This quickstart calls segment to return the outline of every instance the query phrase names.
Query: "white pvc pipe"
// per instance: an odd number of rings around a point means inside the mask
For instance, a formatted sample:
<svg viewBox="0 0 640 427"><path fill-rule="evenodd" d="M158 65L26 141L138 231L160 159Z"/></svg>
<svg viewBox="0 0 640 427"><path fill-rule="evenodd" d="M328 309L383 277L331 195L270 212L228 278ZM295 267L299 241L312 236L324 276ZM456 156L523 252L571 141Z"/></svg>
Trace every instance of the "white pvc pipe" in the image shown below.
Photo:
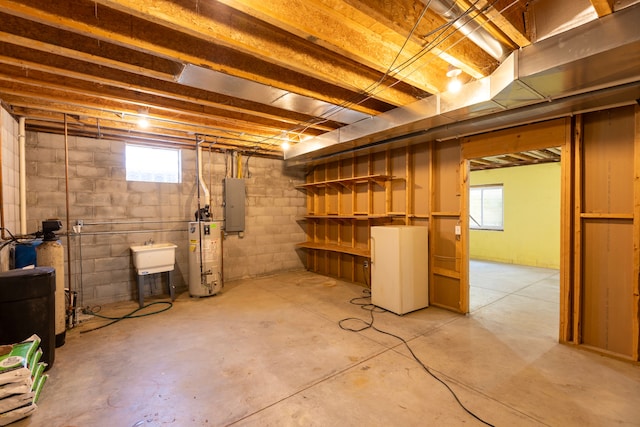
<svg viewBox="0 0 640 427"><path fill-rule="evenodd" d="M25 118L20 116L19 121L19 197L20 233L22 235L26 235L27 231L26 210L26 152L25 148L26 142Z"/></svg>
<svg viewBox="0 0 640 427"><path fill-rule="evenodd" d="M197 165L198 181L203 189L205 206L210 206L210 194L206 183L203 179L202 174L202 153L200 144L197 144L197 155L198 161Z"/></svg>

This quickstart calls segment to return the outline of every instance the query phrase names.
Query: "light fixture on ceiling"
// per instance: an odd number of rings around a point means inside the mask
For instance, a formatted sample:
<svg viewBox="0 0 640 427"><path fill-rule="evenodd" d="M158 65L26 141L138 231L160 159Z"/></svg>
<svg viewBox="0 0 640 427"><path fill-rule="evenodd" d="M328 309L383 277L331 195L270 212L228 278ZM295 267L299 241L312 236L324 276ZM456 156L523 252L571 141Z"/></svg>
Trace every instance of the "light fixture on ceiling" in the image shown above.
<svg viewBox="0 0 640 427"><path fill-rule="evenodd" d="M462 84L458 77L461 74L462 70L450 64L446 75L450 79L447 87L449 92L456 93L460 91Z"/></svg>
<svg viewBox="0 0 640 427"><path fill-rule="evenodd" d="M149 121L147 117L145 116L140 116L138 120L138 126L143 129L145 129L149 127Z"/></svg>
<svg viewBox="0 0 640 427"><path fill-rule="evenodd" d="M282 141L280 145L281 149L284 151L288 150L290 147L289 137L288 132L282 131L281 134L281 139Z"/></svg>
<svg viewBox="0 0 640 427"><path fill-rule="evenodd" d="M142 109L138 111L139 116L138 117L137 124L139 128L143 129L147 129L150 125L148 117L148 109Z"/></svg>

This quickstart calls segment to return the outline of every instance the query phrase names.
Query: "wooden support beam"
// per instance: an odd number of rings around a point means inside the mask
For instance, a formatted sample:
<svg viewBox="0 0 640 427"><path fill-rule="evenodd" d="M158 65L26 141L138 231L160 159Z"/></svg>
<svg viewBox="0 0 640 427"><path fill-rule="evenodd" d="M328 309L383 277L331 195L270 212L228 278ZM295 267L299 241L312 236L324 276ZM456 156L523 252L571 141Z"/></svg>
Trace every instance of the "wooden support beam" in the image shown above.
<svg viewBox="0 0 640 427"><path fill-rule="evenodd" d="M633 189L634 193L633 210L633 231L634 235L633 242L633 270L632 279L633 283L632 310L632 359L636 361L640 361L640 106L636 105L634 108L634 178Z"/></svg>
<svg viewBox="0 0 640 427"><path fill-rule="evenodd" d="M573 137L574 149L574 207L573 211L574 235L573 263L574 267L573 288L572 286L573 296L572 340L574 344L582 344L582 325L583 305L582 301L584 284L583 281L583 266L582 259L583 255L582 234L582 220L581 216L583 207L583 153L584 149L583 144L583 114L575 116L575 125Z"/></svg>
<svg viewBox="0 0 640 427"><path fill-rule="evenodd" d="M590 0L595 10L598 15L598 17L602 17L613 13L613 7L615 0Z"/></svg>

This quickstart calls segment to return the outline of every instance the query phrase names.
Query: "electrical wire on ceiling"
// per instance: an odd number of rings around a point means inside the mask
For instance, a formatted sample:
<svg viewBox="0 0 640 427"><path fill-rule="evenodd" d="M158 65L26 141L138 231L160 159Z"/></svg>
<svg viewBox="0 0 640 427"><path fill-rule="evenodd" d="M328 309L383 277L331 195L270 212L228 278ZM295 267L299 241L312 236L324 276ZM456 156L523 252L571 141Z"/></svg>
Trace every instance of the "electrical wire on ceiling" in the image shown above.
<svg viewBox="0 0 640 427"><path fill-rule="evenodd" d="M375 85L381 85L387 78L387 77L392 70L395 63L398 59L405 48L407 44L413 35L419 24L428 10L432 0L429 0L425 7L422 11L420 15L417 19L414 25L405 39L402 45L391 63L387 69L384 74L378 81Z"/></svg>
<svg viewBox="0 0 640 427"><path fill-rule="evenodd" d="M430 44L428 50L423 50L406 62L407 64L405 68L411 65L421 58L436 47L452 36L457 31L455 31L448 34L436 44ZM457 28L459 32L466 24L475 20L475 18L489 10L499 0L495 0L491 3L486 5L482 9L478 10L476 14L468 19L461 27ZM408 73L405 77L409 76L415 72L426 66L436 58L434 58L426 62ZM465 40L465 38L461 38L445 49L442 53L446 52ZM471 8L469 8L455 20L450 22L453 24L464 17L468 14L470 15ZM500 15L519 1L515 0L514 1L498 12ZM375 95L398 84L401 81L397 81L392 84L371 95ZM489 19L480 26L476 27L470 34L477 31L485 25L491 22L494 19ZM445 31L443 30L431 43L435 42ZM435 33L433 31L423 37L426 37Z"/></svg>
<svg viewBox="0 0 640 427"><path fill-rule="evenodd" d="M479 10L475 9L475 5L481 0L476 0L471 6L460 15L454 19L436 28L429 33L423 36L423 38L434 34L438 34L432 41L424 45L419 52L406 60L394 69L391 69L412 36L419 23L428 9L432 0L429 0L425 8L417 20L391 65L385 73L382 78L363 90L364 97L359 99L353 98L340 104L329 110L320 121L316 120L311 120L302 124L291 129L287 132L297 133L306 131L310 126L322 123L327 122L330 117L347 108L353 105L359 105L369 99L380 93L393 87L404 80L397 78L395 82L376 91L384 82L390 78L394 78L402 71L413 64L435 48L451 37L473 19L491 8L499 0L494 0ZM471 17L463 24L459 28L454 25L460 20L472 14L475 10L475 15ZM428 61L410 72L404 78L409 76L430 63L432 61ZM460 43L464 37L441 52L444 53ZM446 31L453 27L455 29L447 34Z"/></svg>
<svg viewBox="0 0 640 427"><path fill-rule="evenodd" d="M439 26L421 37L425 38L435 34L434 39L427 43L415 54L396 66L397 61L413 36L419 24L423 19L433 0L429 0L426 4L390 65L381 77L375 82L363 89L361 93L329 109L322 117L318 117L299 123L285 132L297 134L300 140L304 132L312 126L328 122L331 117L352 106L359 105L398 84L411 75L430 63L433 59L412 70L399 79L398 75L421 59L428 53L458 32L469 22L492 7L498 0L492 1L479 10L475 9L480 0L475 0L471 6L454 19ZM236 141L246 144L251 144L251 148L256 152L261 149L260 145L271 146L278 146L280 132L271 136L265 137L255 134L238 133L223 129L211 129L212 131L229 134L230 138L224 137L230 141ZM465 39L462 38L442 51L443 54ZM457 28L455 24L468 17L470 18ZM393 78L396 81L384 87L385 82ZM256 138L256 140L246 140L247 136ZM516 0L503 10L507 9L517 2ZM219 135L211 134L212 138Z"/></svg>
<svg viewBox="0 0 640 427"><path fill-rule="evenodd" d="M425 38L434 34L437 34L435 38L424 46L421 50L398 66L389 76L395 78L400 72L405 70L448 39L458 32L460 32L465 25L470 22L493 6L499 0L495 0L481 9L476 11L475 6L480 0L476 0L470 7L455 19L433 30L422 37ZM365 89L366 96L355 104L360 104L389 89L403 81L402 79L397 79L393 83L378 90L375 90L382 86L382 82L374 87ZM405 79L414 73L423 68L436 59L437 55L435 57L412 70L404 76ZM442 51L444 53L451 49L464 40L463 37ZM470 17L459 27L455 27L455 24L469 15ZM446 32L452 27L456 28L448 33ZM474 16L470 16L473 11L477 12Z"/></svg>
<svg viewBox="0 0 640 427"><path fill-rule="evenodd" d="M309 127L327 122L330 117L353 105L359 105L382 91L373 92L390 78L395 78L396 75L407 67L407 63L413 64L417 55L421 57L435 47L433 41L423 46L419 52L400 64L397 68L393 69L395 63L408 43L420 22L429 8L432 0L429 0L425 7L416 21L410 32L405 39L400 49L382 77L370 85L366 88L362 90L362 94L355 96L351 99L343 102L330 109L324 114L322 118L315 118L297 125L287 130L287 132L300 134L306 131ZM460 19L467 14L474 10L474 6L481 0L476 0L465 12L455 19L440 26L423 37L442 31L445 31L453 26ZM277 134L260 140L260 144L268 141L277 139ZM403 81L399 79L393 84L385 87L383 91L388 89ZM486 6L483 10L493 5L498 0L494 0L490 5ZM446 37L449 37L460 29L457 28Z"/></svg>

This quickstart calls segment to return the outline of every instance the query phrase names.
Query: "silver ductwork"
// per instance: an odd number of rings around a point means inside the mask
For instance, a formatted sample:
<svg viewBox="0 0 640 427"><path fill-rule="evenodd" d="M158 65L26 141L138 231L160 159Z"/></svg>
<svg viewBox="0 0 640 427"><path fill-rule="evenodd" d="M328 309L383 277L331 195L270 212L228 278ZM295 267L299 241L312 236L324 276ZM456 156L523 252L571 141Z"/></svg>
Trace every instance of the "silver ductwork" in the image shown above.
<svg viewBox="0 0 640 427"><path fill-rule="evenodd" d="M218 93L246 100L308 115L322 119L327 119L341 123L349 124L370 116L364 113L346 108L330 103L270 86L226 74L204 67L191 64L186 64L176 80L180 84Z"/></svg>
<svg viewBox="0 0 640 427"><path fill-rule="evenodd" d="M433 11L441 16L455 27L460 32L466 37L494 58L501 61L506 57L509 50L508 47L496 40L489 32L473 19L473 15L465 15L465 11L454 0L420 0Z"/></svg>
<svg viewBox="0 0 640 427"><path fill-rule="evenodd" d="M321 135L297 144L284 153L288 165L301 164L356 149L403 140L419 135L427 135L432 139L444 139L464 136L570 114L632 103L640 97L640 3L512 53L492 75L465 85L459 93L444 92Z"/></svg>

